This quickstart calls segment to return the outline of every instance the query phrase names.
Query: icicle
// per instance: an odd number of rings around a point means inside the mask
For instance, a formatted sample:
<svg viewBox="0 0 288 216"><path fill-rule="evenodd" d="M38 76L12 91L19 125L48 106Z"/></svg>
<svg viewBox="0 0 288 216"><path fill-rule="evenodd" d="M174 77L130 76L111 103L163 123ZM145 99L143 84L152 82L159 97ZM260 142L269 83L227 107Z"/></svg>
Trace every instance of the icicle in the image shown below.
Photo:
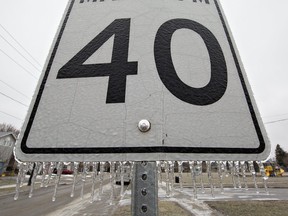
<svg viewBox="0 0 288 216"><path fill-rule="evenodd" d="M94 162L92 164L92 183L91 194L90 203L93 203L94 202L95 188L96 181L97 171L97 164L98 163Z"/></svg>
<svg viewBox="0 0 288 216"><path fill-rule="evenodd" d="M44 187L45 182L45 178L47 174L47 168L46 164L47 166L46 162L43 162L42 167L42 176L41 183L40 187Z"/></svg>
<svg viewBox="0 0 288 216"><path fill-rule="evenodd" d="M203 193L205 193L204 183L203 178L203 161L199 161L196 163L199 163L200 171L201 169L200 177L201 191Z"/></svg>
<svg viewBox="0 0 288 216"><path fill-rule="evenodd" d="M48 176L44 186L47 187L48 187L49 184L51 179L52 174L56 165L56 163L54 162L50 162L50 165L48 171Z"/></svg>
<svg viewBox="0 0 288 216"><path fill-rule="evenodd" d="M29 162L27 165L27 175L31 176L30 175L32 174L32 170L34 174L33 168L34 170L35 166L34 168L34 162Z"/></svg>
<svg viewBox="0 0 288 216"><path fill-rule="evenodd" d="M45 162L39 162L39 167L37 175L40 175L43 169L43 163Z"/></svg>
<svg viewBox="0 0 288 216"><path fill-rule="evenodd" d="M134 168L134 162L131 161L129 162L130 166L130 178L131 180L134 179L134 170L133 172Z"/></svg>
<svg viewBox="0 0 288 216"><path fill-rule="evenodd" d="M197 194L196 180L196 176L194 164L194 161L189 161L189 164L192 178L193 186L194 199L196 200L198 199Z"/></svg>
<svg viewBox="0 0 288 216"><path fill-rule="evenodd" d="M259 191L257 183L256 174L254 167L253 161L250 161L248 162L250 171L252 175L254 184L256 191L257 195L259 192Z"/></svg>
<svg viewBox="0 0 288 216"><path fill-rule="evenodd" d="M247 180L246 175L246 168L245 170L246 165L245 161L240 161L240 167L241 171L244 184L245 190L248 190Z"/></svg>
<svg viewBox="0 0 288 216"><path fill-rule="evenodd" d="M104 173L104 162L103 162L98 163L100 164L99 180L100 181L99 190L99 194L98 199L100 200L102 199L103 189L103 185L104 175L103 177Z"/></svg>
<svg viewBox="0 0 288 216"><path fill-rule="evenodd" d="M223 165L225 176L226 177L230 176L229 175L227 168L227 162L229 166L229 164L226 160L225 162L224 160Z"/></svg>
<svg viewBox="0 0 288 216"><path fill-rule="evenodd" d="M87 172L87 167L89 163L88 162L84 162L83 164L83 168L81 176L81 193L80 197L81 195L81 200L83 200L84 196L84 189L86 180Z"/></svg>
<svg viewBox="0 0 288 216"><path fill-rule="evenodd" d="M70 197L74 197L76 183L77 179L79 164L79 162L74 162L73 169L73 181L72 190L70 196Z"/></svg>
<svg viewBox="0 0 288 216"><path fill-rule="evenodd" d="M36 177L37 176L40 163L36 162L35 162L33 166L33 170L35 171L32 171L33 173L31 185L30 187L29 198L32 198L35 185Z"/></svg>
<svg viewBox="0 0 288 216"><path fill-rule="evenodd" d="M257 161L257 163L259 166L262 179L266 194L269 194L268 187L267 188L267 183L268 177L266 175L264 166L262 162L261 161Z"/></svg>
<svg viewBox="0 0 288 216"><path fill-rule="evenodd" d="M115 169L116 175L115 177L117 184L119 181L121 186L121 174L120 170L121 172L120 167L121 165L119 161L118 161L116 162L115 163Z"/></svg>
<svg viewBox="0 0 288 216"><path fill-rule="evenodd" d="M165 167L166 181L166 196L169 197L170 196L170 192L169 179L169 165L168 161L165 161Z"/></svg>
<svg viewBox="0 0 288 216"><path fill-rule="evenodd" d="M115 190L114 186L115 180L115 162L111 162L110 165L110 180L111 190L110 201L110 205L113 205L114 203L114 198Z"/></svg>
<svg viewBox="0 0 288 216"><path fill-rule="evenodd" d="M161 183L163 183L163 175L162 170L164 170L164 175L165 173L165 162L163 161L159 162L161 163L160 178L161 176Z"/></svg>
<svg viewBox="0 0 288 216"><path fill-rule="evenodd" d="M215 198L214 189L214 188L212 180L211 166L210 161L207 161L207 166L208 180L210 185L211 191L211 195L214 199Z"/></svg>
<svg viewBox="0 0 288 216"><path fill-rule="evenodd" d="M169 166L168 167L168 175L169 173L168 177L169 191L169 196L173 196L172 191L172 180L173 182L172 175L172 161L168 161Z"/></svg>
<svg viewBox="0 0 288 216"><path fill-rule="evenodd" d="M54 194L53 192L52 201L54 202L56 200L57 190L60 182L61 174L62 176L63 166L63 162L59 162L57 166L57 175L55 181Z"/></svg>
<svg viewBox="0 0 288 216"><path fill-rule="evenodd" d="M179 161L178 163L179 169L180 173L179 171L179 176L180 190L182 193L183 189L183 161Z"/></svg>
<svg viewBox="0 0 288 216"><path fill-rule="evenodd" d="M29 164L23 163L23 171L21 175L20 185L20 189L22 187L25 181L25 176L28 171L29 166L27 165Z"/></svg>
<svg viewBox="0 0 288 216"><path fill-rule="evenodd" d="M32 172L35 167L34 164L34 162L30 162L28 165L28 171L30 171L30 174Z"/></svg>
<svg viewBox="0 0 288 216"><path fill-rule="evenodd" d="M234 162L232 161L230 161L228 162L231 175L232 179L233 187L234 189L238 188L236 186L235 175L235 171Z"/></svg>
<svg viewBox="0 0 288 216"><path fill-rule="evenodd" d="M174 171L175 161L171 161L170 164L171 162L171 194L173 198L174 193L174 189L175 175Z"/></svg>
<svg viewBox="0 0 288 216"><path fill-rule="evenodd" d="M223 172L222 165L223 167L222 161L218 161L218 167L217 171L218 169L218 174L220 182L221 195L222 194L224 193L223 182Z"/></svg>
<svg viewBox="0 0 288 216"><path fill-rule="evenodd" d="M19 194L19 190L21 183L21 179L24 168L24 164L22 163L18 164L19 166L18 174L17 178L16 183L15 193L14 200L18 200Z"/></svg>
<svg viewBox="0 0 288 216"><path fill-rule="evenodd" d="M161 185L162 181L161 168L161 161L157 161L156 164L157 162L157 169L158 177L158 181Z"/></svg>
<svg viewBox="0 0 288 216"><path fill-rule="evenodd" d="M240 180L240 174L239 165L239 161L236 161L235 163L235 167L237 179L238 188L241 189L242 188Z"/></svg>
<svg viewBox="0 0 288 216"><path fill-rule="evenodd" d="M122 198L124 194L124 163L122 162L120 162L120 173L121 185L121 189L120 194Z"/></svg>

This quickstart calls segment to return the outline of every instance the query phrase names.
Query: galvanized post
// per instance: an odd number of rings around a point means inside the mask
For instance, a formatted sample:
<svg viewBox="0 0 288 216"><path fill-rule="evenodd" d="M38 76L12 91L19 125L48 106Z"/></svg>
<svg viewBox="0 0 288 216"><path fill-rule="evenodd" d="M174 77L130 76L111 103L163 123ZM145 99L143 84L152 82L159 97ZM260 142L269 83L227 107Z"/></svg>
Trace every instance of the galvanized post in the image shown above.
<svg viewBox="0 0 288 216"><path fill-rule="evenodd" d="M132 216L140 216L145 215L154 216L158 216L158 188L157 169L156 162L148 162L135 162L133 173L134 179L133 177L132 194L132 199L131 206Z"/></svg>

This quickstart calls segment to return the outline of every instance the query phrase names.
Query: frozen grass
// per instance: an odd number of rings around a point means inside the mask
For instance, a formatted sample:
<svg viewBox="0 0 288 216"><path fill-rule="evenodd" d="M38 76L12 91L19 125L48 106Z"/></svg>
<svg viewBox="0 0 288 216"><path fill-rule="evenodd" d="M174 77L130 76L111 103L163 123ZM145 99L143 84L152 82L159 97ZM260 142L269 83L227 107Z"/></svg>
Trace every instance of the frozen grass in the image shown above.
<svg viewBox="0 0 288 216"><path fill-rule="evenodd" d="M288 203L288 201L208 201L210 202L206 202L211 208L216 210L225 216L272 216L270 215L277 216L282 216L287 215Z"/></svg>
<svg viewBox="0 0 288 216"><path fill-rule="evenodd" d="M213 210L213 213L208 215L213 216L219 215L217 216L256 216L282 216L287 215L288 201L209 201L204 203L208 204ZM159 216L192 216L193 214L180 207L177 203L173 202L161 201L159 204ZM130 205L126 205L119 208L114 212L113 216L127 216L131 215Z"/></svg>

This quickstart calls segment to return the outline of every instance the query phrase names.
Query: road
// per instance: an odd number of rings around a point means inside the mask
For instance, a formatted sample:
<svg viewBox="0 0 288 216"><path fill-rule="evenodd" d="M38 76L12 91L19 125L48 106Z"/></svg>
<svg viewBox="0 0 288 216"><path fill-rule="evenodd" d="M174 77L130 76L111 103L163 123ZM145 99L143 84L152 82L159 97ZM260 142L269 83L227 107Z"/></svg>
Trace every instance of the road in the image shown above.
<svg viewBox="0 0 288 216"><path fill-rule="evenodd" d="M81 197L81 182L79 179L75 189L75 195L72 199L70 196L72 188L72 182L60 184L57 191L57 197L55 202L52 202L52 198L54 190L54 186L50 186L46 188L40 188L35 190L32 198L28 198L29 191L24 191L19 194L19 199L14 202L14 194L5 195L0 197L0 216L7 216L15 215L20 216L38 216L43 215L52 216L58 215L65 216L92 215L110 215L116 209L116 205L110 205L111 201L110 197L111 193L111 188L108 179L104 180L103 185L103 193L100 201L98 196L99 192L99 182L96 183L95 192L95 202L91 203L90 202L92 182L90 178L85 183L83 200ZM120 199L120 186L115 185L115 191L114 204L116 204Z"/></svg>

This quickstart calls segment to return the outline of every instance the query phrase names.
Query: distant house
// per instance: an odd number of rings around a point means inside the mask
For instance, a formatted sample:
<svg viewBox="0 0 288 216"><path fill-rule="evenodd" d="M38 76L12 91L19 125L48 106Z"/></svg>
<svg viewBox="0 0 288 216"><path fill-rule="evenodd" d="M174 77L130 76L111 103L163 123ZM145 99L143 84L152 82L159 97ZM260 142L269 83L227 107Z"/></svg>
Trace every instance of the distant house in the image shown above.
<svg viewBox="0 0 288 216"><path fill-rule="evenodd" d="M13 154L13 149L15 145L16 139L15 135L11 132L0 132L0 176L4 173L9 166L12 166L12 170L14 165L15 160Z"/></svg>

